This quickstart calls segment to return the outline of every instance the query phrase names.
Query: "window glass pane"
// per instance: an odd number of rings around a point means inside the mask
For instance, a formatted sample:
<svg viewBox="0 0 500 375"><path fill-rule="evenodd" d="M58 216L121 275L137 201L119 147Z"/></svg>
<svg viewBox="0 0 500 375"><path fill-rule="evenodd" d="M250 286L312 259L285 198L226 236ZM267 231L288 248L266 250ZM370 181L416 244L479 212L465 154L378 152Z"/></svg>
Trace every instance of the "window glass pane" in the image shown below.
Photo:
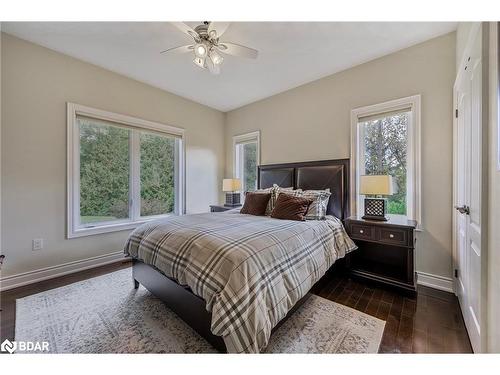
<svg viewBox="0 0 500 375"><path fill-rule="evenodd" d="M147 216L165 214L173 212L175 208L175 144L176 140L173 138L151 133L140 133L140 180L141 202L141 216Z"/></svg>
<svg viewBox="0 0 500 375"><path fill-rule="evenodd" d="M243 145L243 180L244 191L253 191L257 189L257 145L256 141L251 143L247 143Z"/></svg>
<svg viewBox="0 0 500 375"><path fill-rule="evenodd" d="M388 201L388 214L394 214L407 215L407 146L408 130L409 112L403 112L398 114L392 114L378 119L374 119L360 123L363 137L361 144L364 148L364 170L360 171L363 174L371 175L386 174L393 176L396 192L392 195L387 197Z"/></svg>
<svg viewBox="0 0 500 375"><path fill-rule="evenodd" d="M108 125L101 121L93 121L93 119L77 117L80 135L80 224L88 224L129 218L129 139L130 131L126 129Z"/></svg>

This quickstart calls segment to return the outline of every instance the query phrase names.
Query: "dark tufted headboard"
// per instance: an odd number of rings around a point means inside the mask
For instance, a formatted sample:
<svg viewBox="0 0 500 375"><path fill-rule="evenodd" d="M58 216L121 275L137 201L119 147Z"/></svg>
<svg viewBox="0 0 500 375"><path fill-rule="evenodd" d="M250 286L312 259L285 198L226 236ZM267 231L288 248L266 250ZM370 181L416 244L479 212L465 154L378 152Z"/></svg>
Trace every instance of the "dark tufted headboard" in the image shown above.
<svg viewBox="0 0 500 375"><path fill-rule="evenodd" d="M327 210L327 214L335 216L343 220L349 217L349 159L339 159L335 160L328 160L266 165L262 165L258 167L258 184L259 188L266 188L276 184L282 187L294 187L295 189L312 190L320 190L329 188L332 193Z"/></svg>

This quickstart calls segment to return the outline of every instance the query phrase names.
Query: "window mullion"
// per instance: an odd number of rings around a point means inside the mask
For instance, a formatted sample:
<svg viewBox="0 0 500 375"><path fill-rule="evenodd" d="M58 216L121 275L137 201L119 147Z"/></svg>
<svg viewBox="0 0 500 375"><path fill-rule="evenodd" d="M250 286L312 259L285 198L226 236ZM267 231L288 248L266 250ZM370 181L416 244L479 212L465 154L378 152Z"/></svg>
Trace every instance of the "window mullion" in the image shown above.
<svg viewBox="0 0 500 375"><path fill-rule="evenodd" d="M365 131L364 127L358 122L357 128L358 134L357 144L358 154L357 161L358 159L356 182L356 192L358 201L357 203L358 211L358 215L362 215L364 211L364 200L359 192L360 176L366 174L365 159L365 142L364 144Z"/></svg>
<svg viewBox="0 0 500 375"><path fill-rule="evenodd" d="M406 215L407 213L408 218L413 219L415 218L414 214L415 212L414 208L415 186L415 168L414 145L415 138L413 122L413 111L408 112L407 135L407 161L406 159L407 166L407 188L406 186L407 194L406 200L407 210Z"/></svg>
<svg viewBox="0 0 500 375"><path fill-rule="evenodd" d="M129 201L130 213L130 218L133 222L139 220L141 211L140 210L141 201L140 196L140 135L138 130L131 130L130 133L130 197Z"/></svg>
<svg viewBox="0 0 500 375"><path fill-rule="evenodd" d="M244 162L245 154L244 145L240 144L239 151L239 178L241 181L241 186L242 188L240 192L241 196L241 201L244 201L245 196L244 195L245 190L246 192L245 179Z"/></svg>
<svg viewBox="0 0 500 375"><path fill-rule="evenodd" d="M247 190L246 182L245 167L245 159L246 157L245 144L242 144L241 147L241 163L240 167L241 173L241 180L242 178L241 184L242 188L242 193Z"/></svg>
<svg viewBox="0 0 500 375"><path fill-rule="evenodd" d="M72 229L74 230L80 226L80 219L81 215L80 210L80 184L81 186L80 177L80 129L76 120L76 115L73 120L72 132L73 138L72 140L73 144L73 161L72 159L73 167L73 189L71 193L73 197L73 209L72 213L73 227Z"/></svg>
<svg viewBox="0 0 500 375"><path fill-rule="evenodd" d="M183 209L182 204L182 198L183 200L182 193L180 187L180 181L182 177L180 173L180 158L181 160L180 151L180 141L177 139L174 144L175 151L174 152L174 209L174 213L178 215L182 214Z"/></svg>

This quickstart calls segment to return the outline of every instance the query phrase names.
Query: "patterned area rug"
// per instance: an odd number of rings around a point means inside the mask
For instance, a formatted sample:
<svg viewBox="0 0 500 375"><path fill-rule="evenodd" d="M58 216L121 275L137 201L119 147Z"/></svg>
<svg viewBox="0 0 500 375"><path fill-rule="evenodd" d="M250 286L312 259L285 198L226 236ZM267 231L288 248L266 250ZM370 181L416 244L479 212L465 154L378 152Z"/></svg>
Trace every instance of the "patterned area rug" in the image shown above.
<svg viewBox="0 0 500 375"><path fill-rule="evenodd" d="M16 340L31 341L48 341L50 353L215 353L215 349L172 312L158 299L141 286L138 290L133 288L131 269L126 269L34 295L17 300L16 323ZM352 309L313 295L274 333L266 350L267 353L377 353L386 322Z"/></svg>

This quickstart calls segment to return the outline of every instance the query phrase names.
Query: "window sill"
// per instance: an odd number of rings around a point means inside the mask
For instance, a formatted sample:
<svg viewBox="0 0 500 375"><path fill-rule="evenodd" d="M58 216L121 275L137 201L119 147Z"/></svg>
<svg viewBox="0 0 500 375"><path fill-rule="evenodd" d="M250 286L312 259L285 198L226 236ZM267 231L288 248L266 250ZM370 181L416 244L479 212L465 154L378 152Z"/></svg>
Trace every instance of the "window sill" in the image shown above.
<svg viewBox="0 0 500 375"><path fill-rule="evenodd" d="M168 214L166 215L159 215L153 216L146 218L142 218L139 220L133 222L129 221L124 222L103 224L90 227L84 227L73 229L68 232L67 237L69 239L82 237L109 233L122 231L135 229L137 227L145 223L160 219L169 217L175 214Z"/></svg>

